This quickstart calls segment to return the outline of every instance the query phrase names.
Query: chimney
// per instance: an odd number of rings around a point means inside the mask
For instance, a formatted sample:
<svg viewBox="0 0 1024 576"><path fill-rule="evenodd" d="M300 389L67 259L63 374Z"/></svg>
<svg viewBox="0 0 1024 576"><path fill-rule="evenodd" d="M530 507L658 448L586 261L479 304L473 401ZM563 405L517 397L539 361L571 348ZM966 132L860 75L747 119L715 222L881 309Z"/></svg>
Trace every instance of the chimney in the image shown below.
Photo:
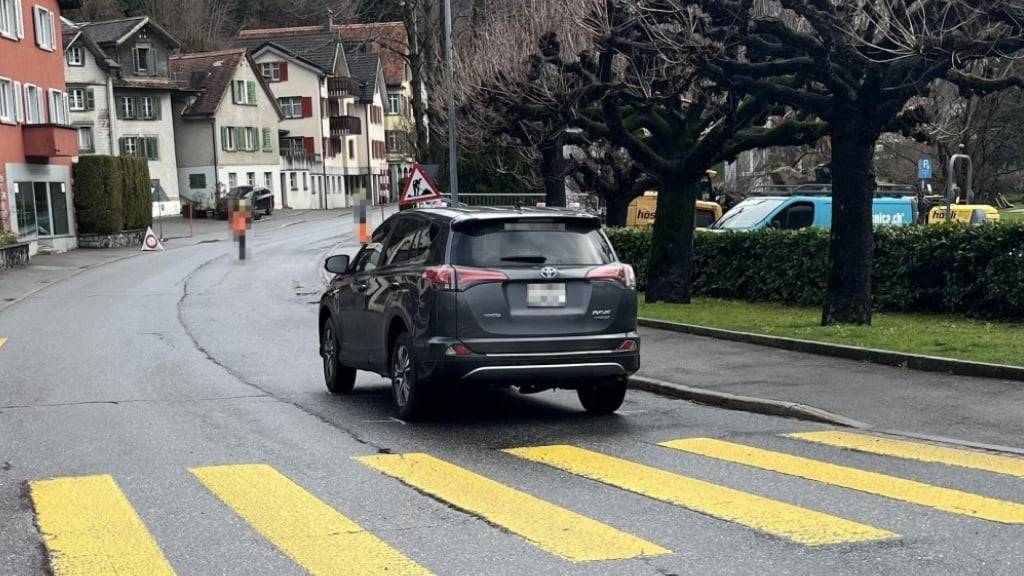
<svg viewBox="0 0 1024 576"><path fill-rule="evenodd" d="M334 27L334 23L333 12L329 7L327 10L327 16L325 24L325 31L329 32L333 31Z"/></svg>

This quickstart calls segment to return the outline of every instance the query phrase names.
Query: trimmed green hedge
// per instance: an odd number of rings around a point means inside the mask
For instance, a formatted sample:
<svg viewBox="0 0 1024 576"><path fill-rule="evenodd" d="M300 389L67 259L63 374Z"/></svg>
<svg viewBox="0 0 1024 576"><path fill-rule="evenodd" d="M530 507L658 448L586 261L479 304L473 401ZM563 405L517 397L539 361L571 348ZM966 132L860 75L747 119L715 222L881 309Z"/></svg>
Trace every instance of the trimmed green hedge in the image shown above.
<svg viewBox="0 0 1024 576"><path fill-rule="evenodd" d="M874 306L880 310L967 314L995 318L1024 318L1024 225L1003 223L981 226L920 226L880 228L876 230L873 281ZM695 240L693 294L703 296L817 307L823 301L828 260L829 235L827 230L810 229L799 231L768 230L754 233L698 233ZM641 289L646 282L646 258L650 251L651 229L607 229L608 234L621 260L635 265Z"/></svg>
<svg viewBox="0 0 1024 576"><path fill-rule="evenodd" d="M112 234L123 231L145 228L151 225L152 217L150 180L147 161L141 158L102 156L83 156L73 165L74 199L78 232L82 234Z"/></svg>

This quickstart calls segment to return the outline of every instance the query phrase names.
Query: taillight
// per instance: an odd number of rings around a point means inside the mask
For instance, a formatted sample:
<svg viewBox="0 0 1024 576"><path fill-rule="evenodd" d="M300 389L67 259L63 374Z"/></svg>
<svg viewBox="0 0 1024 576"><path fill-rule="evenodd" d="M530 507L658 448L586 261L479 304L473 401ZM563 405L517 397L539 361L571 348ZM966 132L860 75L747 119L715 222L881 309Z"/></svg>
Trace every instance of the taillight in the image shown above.
<svg viewBox="0 0 1024 576"><path fill-rule="evenodd" d="M465 345L459 344L455 344L448 347L445 352L445 356L468 356L473 354Z"/></svg>
<svg viewBox="0 0 1024 576"><path fill-rule="evenodd" d="M624 352L629 351L635 351L637 348L637 341L632 339L626 339L617 347L616 351Z"/></svg>
<svg viewBox="0 0 1024 576"><path fill-rule="evenodd" d="M490 282L502 282L508 280L508 276L503 272L495 270L453 266L442 266L427 268L423 273L423 278L439 289L446 290L464 290L472 285Z"/></svg>
<svg viewBox="0 0 1024 576"><path fill-rule="evenodd" d="M598 279L615 280L624 284L628 289L636 289L636 278L632 266L622 263L613 263L596 268L588 272L587 278L593 280Z"/></svg>

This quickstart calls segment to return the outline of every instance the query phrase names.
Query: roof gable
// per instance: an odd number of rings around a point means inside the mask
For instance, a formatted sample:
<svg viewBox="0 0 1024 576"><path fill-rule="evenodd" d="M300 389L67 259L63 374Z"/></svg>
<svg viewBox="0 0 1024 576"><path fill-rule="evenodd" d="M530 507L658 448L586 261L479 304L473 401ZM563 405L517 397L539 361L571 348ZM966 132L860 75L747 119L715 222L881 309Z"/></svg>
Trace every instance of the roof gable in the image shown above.
<svg viewBox="0 0 1024 576"><path fill-rule="evenodd" d="M297 58L301 58L316 65L324 74L334 74L341 49L341 42L337 33L320 27L297 27L293 28L252 30L243 30L233 42L234 46L255 50L267 44L272 44L279 49Z"/></svg>
<svg viewBox="0 0 1024 576"><path fill-rule="evenodd" d="M173 48L180 48L180 44L177 39L148 17L143 16L99 22L80 23L77 26L100 46L119 46L131 39L141 30L147 26L160 36Z"/></svg>
<svg viewBox="0 0 1024 576"><path fill-rule="evenodd" d="M379 23L335 25L334 29L340 33L345 43L345 49L347 53L367 51L380 55L382 63L384 79L388 86L403 84L407 79L407 60L409 49L408 35L402 22L383 22Z"/></svg>
<svg viewBox="0 0 1024 576"><path fill-rule="evenodd" d="M222 51L190 54L173 56L170 60L171 75L180 88L190 90L198 91L198 96L183 111L184 116L212 116L216 114L242 63L247 62L251 69L266 98L270 101L280 119L283 115L267 83L257 71L256 65L244 47Z"/></svg>

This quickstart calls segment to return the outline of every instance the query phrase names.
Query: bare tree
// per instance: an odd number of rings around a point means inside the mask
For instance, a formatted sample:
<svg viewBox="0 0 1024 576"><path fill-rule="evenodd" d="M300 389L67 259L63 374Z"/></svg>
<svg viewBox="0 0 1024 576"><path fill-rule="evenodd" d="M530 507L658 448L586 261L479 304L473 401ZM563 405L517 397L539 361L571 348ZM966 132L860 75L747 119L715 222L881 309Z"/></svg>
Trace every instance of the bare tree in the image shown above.
<svg viewBox="0 0 1024 576"><path fill-rule="evenodd" d="M925 120L925 108L913 102L930 94L938 78L947 80L965 92L986 94L1022 84L1015 77L994 77L971 70L971 62L1006 56L1024 48L1024 2L1017 0L704 0L693 2L665 0L650 3L658 9L693 10L692 4L700 4L701 18L690 20L723 48L703 54L704 69L721 84L792 106L826 120L831 127L833 151L833 208L829 276L821 323L871 323L872 196L875 188L874 147L883 131L906 132ZM796 86L777 81L781 77L799 80Z"/></svg>

